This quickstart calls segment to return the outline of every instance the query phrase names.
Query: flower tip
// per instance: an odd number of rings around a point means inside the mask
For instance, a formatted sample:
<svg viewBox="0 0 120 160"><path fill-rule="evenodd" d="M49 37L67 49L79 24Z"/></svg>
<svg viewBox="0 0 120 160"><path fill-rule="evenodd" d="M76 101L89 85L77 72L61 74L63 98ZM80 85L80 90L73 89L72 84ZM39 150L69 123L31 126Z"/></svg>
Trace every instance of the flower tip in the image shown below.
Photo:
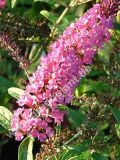
<svg viewBox="0 0 120 160"><path fill-rule="evenodd" d="M101 0L100 3L101 1L101 6L103 10L103 11L107 17L108 17L117 13L120 9L120 0Z"/></svg>
<svg viewBox="0 0 120 160"><path fill-rule="evenodd" d="M0 0L0 9L4 9L6 7L7 1L5 0Z"/></svg>

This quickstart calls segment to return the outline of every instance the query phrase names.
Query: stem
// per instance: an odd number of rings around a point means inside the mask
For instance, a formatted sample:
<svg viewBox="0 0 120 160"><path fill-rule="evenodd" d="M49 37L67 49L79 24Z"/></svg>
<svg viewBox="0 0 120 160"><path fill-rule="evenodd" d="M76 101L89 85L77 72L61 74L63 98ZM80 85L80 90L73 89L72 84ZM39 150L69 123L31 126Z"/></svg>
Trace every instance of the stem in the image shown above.
<svg viewBox="0 0 120 160"><path fill-rule="evenodd" d="M71 9L71 7L76 1L77 0L72 0L68 6L66 6L65 10L64 10L56 22L51 31L50 36L51 37L53 37L55 31L57 26L61 21L64 16L65 16L69 9L70 7Z"/></svg>
<svg viewBox="0 0 120 160"><path fill-rule="evenodd" d="M65 15L69 9L68 5L58 19L55 24L51 31L50 36L51 37L53 37L55 31L57 26L61 21L62 19Z"/></svg>
<svg viewBox="0 0 120 160"><path fill-rule="evenodd" d="M20 68L23 69L29 81L29 74L27 70L24 66L22 62L20 62Z"/></svg>
<svg viewBox="0 0 120 160"><path fill-rule="evenodd" d="M65 142L63 146L67 145L77 138L81 135L81 131L77 131L79 132L76 134L70 139L66 142Z"/></svg>
<svg viewBox="0 0 120 160"><path fill-rule="evenodd" d="M29 75L28 71L24 68L23 68L28 79L29 81Z"/></svg>
<svg viewBox="0 0 120 160"><path fill-rule="evenodd" d="M60 16L57 20L55 24L51 30L50 37L51 39L54 35L54 33L58 24L60 23L62 19L66 14L68 12L69 8L75 7L82 4L93 1L94 0L87 0L83 2L81 2L77 4L77 0L71 0L70 4L67 6L66 7Z"/></svg>

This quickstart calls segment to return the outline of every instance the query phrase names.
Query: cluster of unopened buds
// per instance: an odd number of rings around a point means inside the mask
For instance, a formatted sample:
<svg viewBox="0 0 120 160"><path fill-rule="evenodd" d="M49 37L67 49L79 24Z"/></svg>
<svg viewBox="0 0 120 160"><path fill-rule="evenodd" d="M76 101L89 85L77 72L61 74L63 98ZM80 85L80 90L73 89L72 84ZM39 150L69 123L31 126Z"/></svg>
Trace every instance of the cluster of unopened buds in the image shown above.
<svg viewBox="0 0 120 160"><path fill-rule="evenodd" d="M83 68L92 64L92 60L97 52L98 48L102 48L104 43L110 40L110 35L109 31L113 26L113 18L114 10L107 16L103 6L102 1L101 4L96 4L89 10L79 19L74 23L72 23L56 41L50 45L47 57L42 57L39 65L37 69L30 78L23 95L20 98L17 103L21 107L14 111L11 127L15 135L16 140L21 140L24 136L29 135L37 138L41 141L45 140L49 137L53 135L54 131L54 127L61 124L63 120L65 112L62 111L58 108L59 104L65 105L71 102L75 89L78 84L80 79L82 78L79 71ZM69 85L69 81L74 77L76 78L76 83ZM112 9L112 3L107 10ZM106 3L110 3L112 1L106 0ZM117 3L119 1L114 1ZM116 9L114 6L113 9Z"/></svg>

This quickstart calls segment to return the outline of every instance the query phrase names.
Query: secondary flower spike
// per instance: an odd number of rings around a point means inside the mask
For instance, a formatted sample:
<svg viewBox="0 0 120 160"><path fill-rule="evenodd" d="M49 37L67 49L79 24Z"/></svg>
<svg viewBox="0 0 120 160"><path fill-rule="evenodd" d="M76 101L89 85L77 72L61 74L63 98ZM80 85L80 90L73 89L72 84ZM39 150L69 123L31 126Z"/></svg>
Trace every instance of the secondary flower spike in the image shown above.
<svg viewBox="0 0 120 160"><path fill-rule="evenodd" d="M106 11L110 10L112 5L105 5L109 8L104 8L107 10L103 10L103 3L101 4L96 4L89 10L79 19L74 23L72 23L58 39L54 43L50 45L48 54L46 57L42 57L41 62L36 71L29 79L29 83L26 87L25 91L18 101L19 106L23 109L17 109L14 113L12 121L12 129L15 134L16 140L20 140L26 135L32 135L33 137L37 137L40 141L44 141L48 137L52 135L54 130L54 126L61 123L63 121L64 113L57 108L60 103L65 105L71 101L73 97L74 91L77 85L78 85L78 81L82 78L80 72L81 68L85 68L85 66L90 65L94 56L97 52L98 48L101 48L105 42L107 42L110 38L109 29L113 27L113 15L114 11L110 12L106 16ZM70 80L74 77L76 77L76 81L70 85L68 85Z"/></svg>
<svg viewBox="0 0 120 160"><path fill-rule="evenodd" d="M7 1L5 0L0 0L0 9L2 9L6 7Z"/></svg>

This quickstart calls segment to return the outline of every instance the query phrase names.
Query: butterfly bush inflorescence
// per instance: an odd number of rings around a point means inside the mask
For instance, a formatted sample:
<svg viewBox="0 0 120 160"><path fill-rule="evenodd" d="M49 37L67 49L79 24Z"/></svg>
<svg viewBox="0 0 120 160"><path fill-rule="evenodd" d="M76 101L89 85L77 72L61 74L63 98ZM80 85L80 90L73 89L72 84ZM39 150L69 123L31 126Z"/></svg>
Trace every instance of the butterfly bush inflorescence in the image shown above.
<svg viewBox="0 0 120 160"><path fill-rule="evenodd" d="M79 19L74 23L72 23L56 41L50 45L48 54L46 57L42 57L41 62L37 69L30 78L23 95L22 95L18 101L20 107L14 112L11 126L13 131L15 135L16 140L21 140L24 136L29 135L37 138L41 141L45 140L54 134L54 128L56 124L60 125L63 120L65 112L61 111L58 107L59 103L65 105L71 102L75 89L78 84L78 81L82 78L79 71L86 66L91 65L93 58L97 52L98 48L102 47L104 43L110 40L110 35L109 31L113 26L113 18L115 13L118 6L118 0L113 3L108 0L100 2L102 4L96 4L89 10ZM76 83L71 84L70 86L68 82L74 77L76 77ZM110 11L106 13L107 10L112 10L112 12Z"/></svg>

